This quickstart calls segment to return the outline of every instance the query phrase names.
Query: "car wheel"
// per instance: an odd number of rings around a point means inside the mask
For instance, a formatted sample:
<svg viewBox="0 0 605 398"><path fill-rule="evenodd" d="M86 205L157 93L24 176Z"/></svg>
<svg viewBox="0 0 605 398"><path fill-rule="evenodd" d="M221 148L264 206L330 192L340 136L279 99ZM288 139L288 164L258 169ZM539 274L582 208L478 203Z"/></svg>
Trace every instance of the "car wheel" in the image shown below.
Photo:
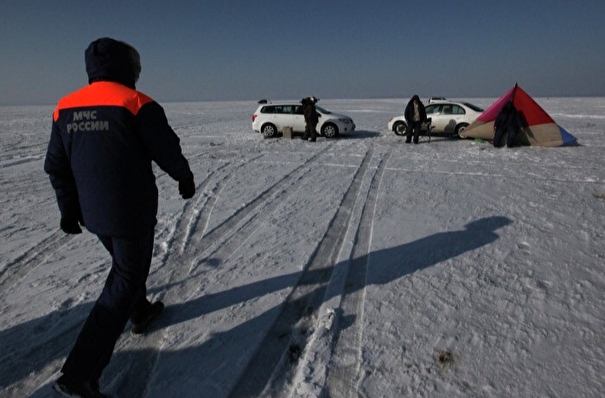
<svg viewBox="0 0 605 398"><path fill-rule="evenodd" d="M407 125L403 122L398 122L393 126L393 130L395 134L401 136L405 135Z"/></svg>
<svg viewBox="0 0 605 398"><path fill-rule="evenodd" d="M464 123L459 125L458 125L455 130L455 136L459 138L463 137L461 135L461 134L468 126L469 125Z"/></svg>
<svg viewBox="0 0 605 398"><path fill-rule="evenodd" d="M337 136L338 134L338 130L337 126L331 123L326 123L322 128L322 135L323 135L327 138L333 138Z"/></svg>
<svg viewBox="0 0 605 398"><path fill-rule="evenodd" d="M277 135L277 131L276 127L272 124L268 123L270 124L265 124L262 128L261 132L265 138L271 138Z"/></svg>

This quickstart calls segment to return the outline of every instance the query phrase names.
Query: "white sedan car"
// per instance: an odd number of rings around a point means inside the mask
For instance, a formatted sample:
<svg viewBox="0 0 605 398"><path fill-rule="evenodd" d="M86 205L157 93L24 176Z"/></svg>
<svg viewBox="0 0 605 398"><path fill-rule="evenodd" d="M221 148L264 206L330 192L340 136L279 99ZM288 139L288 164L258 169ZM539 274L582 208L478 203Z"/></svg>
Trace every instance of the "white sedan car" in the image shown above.
<svg viewBox="0 0 605 398"><path fill-rule="evenodd" d="M432 125L431 133L442 133L446 134L457 135L461 132L483 112L483 109L467 102L457 102L446 100L434 100L425 106L427 117L432 119L431 127ZM404 115L392 117L388 124L388 129L398 135L404 135L407 127Z"/></svg>
<svg viewBox="0 0 605 398"><path fill-rule="evenodd" d="M254 131L262 133L264 137L268 138L273 137L282 132L285 127L291 127L293 132L304 133L305 129L305 124L302 104L294 102L282 102L280 103L264 103L259 106L252 116L252 127ZM351 132L355 130L355 125L353 121L349 116L333 113L321 107L316 105L316 109L320 116L317 128L318 133L328 138L333 138L344 132Z"/></svg>

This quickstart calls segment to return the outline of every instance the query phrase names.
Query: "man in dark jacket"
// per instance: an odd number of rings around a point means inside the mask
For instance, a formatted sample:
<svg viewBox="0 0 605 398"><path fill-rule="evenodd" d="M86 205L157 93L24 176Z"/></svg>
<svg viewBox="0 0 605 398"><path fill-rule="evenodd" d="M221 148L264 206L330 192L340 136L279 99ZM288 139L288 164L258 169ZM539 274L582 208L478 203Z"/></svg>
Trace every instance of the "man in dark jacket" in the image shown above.
<svg viewBox="0 0 605 398"><path fill-rule="evenodd" d="M421 128L421 124L427 119L426 114L425 108L418 95L414 95L408 103L405 109L404 114L405 119L407 124L406 135L406 143L410 143L412 140L412 135L414 144L418 143Z"/></svg>
<svg viewBox="0 0 605 398"><path fill-rule="evenodd" d="M493 147L502 147L504 144L504 138L506 135L506 144L509 148L514 146L516 137L518 133L523 127L523 120L521 114L516 109L513 102L508 101L497 116L494 123L494 136Z"/></svg>
<svg viewBox="0 0 605 398"><path fill-rule="evenodd" d="M55 191L61 216L60 228L68 234L81 234L81 225L96 235L112 256L112 266L102 292L93 307L62 369L63 374L54 385L54 389L67 396L103 398L98 382L103 370L109 362L115 345L127 322L131 321L133 333L143 333L151 320L161 312L164 306L162 302L150 303L146 297L146 283L151 262L158 205L158 192L152 168L153 161L172 178L178 182L180 195L187 200L195 194L194 178L187 161L182 153L179 139L168 123L163 108L149 97L135 89L141 68L139 54L131 45L108 38L102 38L92 42L85 52L86 68L90 84L61 99L53 115L52 129L44 167Z"/></svg>
<svg viewBox="0 0 605 398"><path fill-rule="evenodd" d="M303 112L306 124L305 128L305 132L302 139L306 140L310 137L310 141L315 142L317 134L316 127L319 120L317 111L315 105L318 100L314 97L309 97L301 100L303 107Z"/></svg>

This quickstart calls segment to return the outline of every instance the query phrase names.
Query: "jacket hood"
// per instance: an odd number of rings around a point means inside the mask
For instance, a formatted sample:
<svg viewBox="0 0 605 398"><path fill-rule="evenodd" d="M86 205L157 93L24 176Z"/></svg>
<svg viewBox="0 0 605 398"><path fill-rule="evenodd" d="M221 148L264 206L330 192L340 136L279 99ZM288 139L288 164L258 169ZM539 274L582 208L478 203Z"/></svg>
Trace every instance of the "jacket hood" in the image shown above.
<svg viewBox="0 0 605 398"><path fill-rule="evenodd" d="M134 89L140 73L140 60L138 52L133 47L126 43L109 38L101 38L92 42L85 51L85 60L89 83L97 81L113 81Z"/></svg>
<svg viewBox="0 0 605 398"><path fill-rule="evenodd" d="M413 96L409 101L407 106L409 107L412 106L412 105L415 100L419 102L420 104L422 103L419 96L417 95L413 95Z"/></svg>

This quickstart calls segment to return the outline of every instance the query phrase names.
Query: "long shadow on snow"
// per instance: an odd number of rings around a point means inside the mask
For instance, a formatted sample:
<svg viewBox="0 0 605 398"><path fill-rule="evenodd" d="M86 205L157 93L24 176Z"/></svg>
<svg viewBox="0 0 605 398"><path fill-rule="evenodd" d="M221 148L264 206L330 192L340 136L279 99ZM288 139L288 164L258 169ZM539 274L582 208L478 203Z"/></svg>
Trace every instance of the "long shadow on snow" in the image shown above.
<svg viewBox="0 0 605 398"><path fill-rule="evenodd" d="M249 346L258 346L273 326L285 303L281 304L229 330L212 334L203 344L175 351L161 353L162 370L170 373L162 380L154 379L155 390L166 396L171 396L170 392L181 397L218 397L228 395L238 379L245 377L246 369L253 353L249 353ZM396 247L375 251L362 257L368 264L366 285L382 285L494 242L500 236L494 231L511 223L507 217L489 217L467 224L464 230L439 233ZM168 305L163 316L156 323L156 328L171 326L284 289L295 287L302 280L315 280L323 276L315 276L308 273L332 273L334 269L347 265L342 263L319 271L299 272L267 279L221 292L202 296L184 303ZM1 331L2 351L0 361L4 370L0 379L0 389L24 379L32 372L38 371L52 361L66 356L75 338L74 330L69 327L69 344L62 340L63 349L45 349L27 350L29 358L14 358L15 350L7 350L10 344L17 344L16 336L28 336L32 326L56 322L57 314L50 314L44 317ZM305 313L317 310L324 300L328 300L332 296L325 296L325 284L308 294L319 295L322 300L309 300L305 295L288 307L300 312L291 319L299 319ZM124 351L115 353L106 373L114 373L121 365L136 362L136 356L147 357L146 351ZM258 390L248 391L249 396L259 395L281 357L263 364L267 371L261 372L264 379L257 382ZM282 325L277 338L288 339L296 330L296 324ZM144 396L144 386L132 386L133 391L120 391L120 396L127 392L131 397ZM82 322L82 307L89 307L90 303L72 308L70 312ZM25 348L36 342L21 340L17 342ZM136 385L136 375L122 369L132 380ZM25 362L16 367L10 366L8 362ZM46 396L40 389L33 397ZM108 384L111 380L101 380L102 386Z"/></svg>
<svg viewBox="0 0 605 398"><path fill-rule="evenodd" d="M402 277L494 242L499 237L494 231L513 222L505 217L489 217L467 224L465 230L450 232L438 233L397 247L380 250L371 253L371 259L368 269L367 285L381 285L393 281ZM267 279L221 292L210 294L179 304L169 305L165 310L171 314L170 321L160 326L171 326L234 305L277 291L297 285L304 271L297 272ZM317 271L308 271L312 273L326 273L325 269ZM328 268L329 272L342 264L338 264L334 267ZM317 280L312 277L306 279ZM366 255L363 260L368 260ZM327 300L333 297L326 297Z"/></svg>
<svg viewBox="0 0 605 398"><path fill-rule="evenodd" d="M251 319L228 330L207 336L206 341L199 346L161 353L162 380L155 378L154 391L165 396L196 397L253 397L259 395L288 351L292 336L306 334L310 331L297 330L297 321L307 314L317 311L323 302L344 292L338 291L325 295L326 284L318 284L317 288L296 300L284 302ZM464 230L439 233L396 247L375 251L361 257L361 262L368 264L366 283L354 283L361 288L370 285L383 285L421 270L492 243L500 236L494 231L511 223L507 217L489 217L467 224ZM184 303L167 306L166 317L156 323L156 327L174 326L219 310L259 298L273 292L294 287L307 281L314 285L317 281L325 281L337 268L346 268L348 261L317 271L297 272L252 283L217 293L202 296ZM120 361L133 353L126 352L115 355L114 365L120 367ZM120 395L135 394L140 385L121 390ZM290 311L289 323L280 323L282 311ZM341 327L345 327L355 319L340 320ZM258 352L251 352L250 347L257 347Z"/></svg>

